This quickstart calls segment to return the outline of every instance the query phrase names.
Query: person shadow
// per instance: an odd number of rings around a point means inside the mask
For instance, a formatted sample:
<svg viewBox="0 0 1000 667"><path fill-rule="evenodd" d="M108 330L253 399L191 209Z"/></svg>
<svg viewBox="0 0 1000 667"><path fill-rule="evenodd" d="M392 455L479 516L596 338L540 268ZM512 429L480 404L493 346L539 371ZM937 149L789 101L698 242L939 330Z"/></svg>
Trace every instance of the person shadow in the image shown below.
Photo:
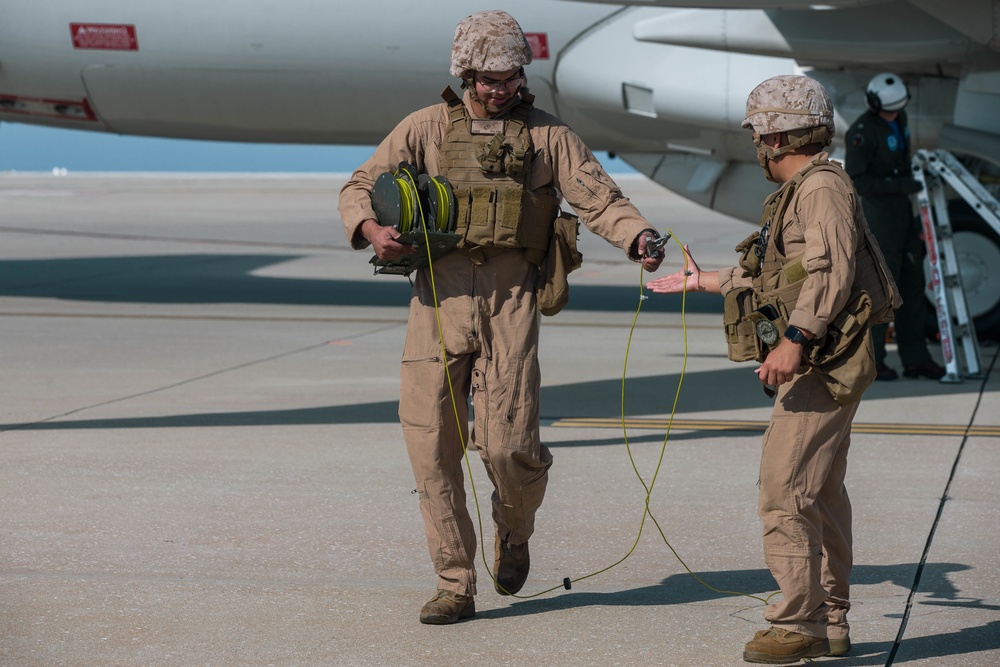
<svg viewBox="0 0 1000 667"><path fill-rule="evenodd" d="M769 571L762 569L736 570L695 573L708 587L686 572L674 574L654 585L613 592L569 591L560 594L513 601L509 606L476 612L483 618L504 618L539 614L593 606L661 606L696 603L722 599L742 594L764 599L779 588ZM1000 619L950 632L908 638L905 633L895 653L894 664L937 659L949 659L947 664L957 664L954 660L962 656L1000 649ZM964 597L949 579L949 574L970 569L968 565L957 563L926 563L921 576L920 591L923 595L915 604L920 608L935 606L957 608L968 618L975 611L984 611L994 615L1000 610L1000 606L987 603L981 599ZM917 563L900 563L884 565L855 565L850 582L856 587L889 583L908 591L913 584ZM896 639L895 633L883 640L854 643L850 653L838 659L837 664L846 667L885 665ZM887 618L903 620L902 605L898 613L886 614ZM763 600L745 597L748 602L763 607Z"/></svg>

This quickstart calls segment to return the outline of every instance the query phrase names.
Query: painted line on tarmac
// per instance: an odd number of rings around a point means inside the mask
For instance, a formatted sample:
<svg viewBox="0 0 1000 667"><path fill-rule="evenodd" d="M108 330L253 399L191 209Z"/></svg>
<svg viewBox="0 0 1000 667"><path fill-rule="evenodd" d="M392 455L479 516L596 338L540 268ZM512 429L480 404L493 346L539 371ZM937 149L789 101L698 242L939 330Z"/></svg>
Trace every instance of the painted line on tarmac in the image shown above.
<svg viewBox="0 0 1000 667"><path fill-rule="evenodd" d="M853 423L852 432L862 434L928 435L949 436L974 436L993 437L1000 436L1000 426L973 426L940 424L864 423ZM665 430L669 428L679 430L738 431L764 432L769 422L758 420L720 420L674 419L671 423L668 419L636 418L625 419L624 426L629 429L638 429ZM578 428L610 428L621 429L623 425L621 418L570 418L554 420L550 425L555 427Z"/></svg>

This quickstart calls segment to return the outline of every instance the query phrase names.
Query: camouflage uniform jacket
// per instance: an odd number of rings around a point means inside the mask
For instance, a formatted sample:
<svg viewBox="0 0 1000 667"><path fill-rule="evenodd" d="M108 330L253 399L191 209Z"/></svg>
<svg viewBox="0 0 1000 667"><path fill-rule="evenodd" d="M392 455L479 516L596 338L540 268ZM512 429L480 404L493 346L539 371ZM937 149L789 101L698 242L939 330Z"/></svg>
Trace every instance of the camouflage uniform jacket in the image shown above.
<svg viewBox="0 0 1000 667"><path fill-rule="evenodd" d="M652 227L627 198L576 133L557 118L536 108L528 114L527 125L535 153L525 187L532 189L554 186L590 230L629 253L631 245L642 231ZM370 200L370 193L376 178L383 172L396 170L400 162L409 162L420 172L435 176L439 175L440 150L449 126L447 105L442 103L416 111L405 118L382 142L371 157L356 170L341 190L339 208L347 237L356 250L369 245L358 230L365 219L376 219ZM474 116L467 91L464 98L467 110Z"/></svg>

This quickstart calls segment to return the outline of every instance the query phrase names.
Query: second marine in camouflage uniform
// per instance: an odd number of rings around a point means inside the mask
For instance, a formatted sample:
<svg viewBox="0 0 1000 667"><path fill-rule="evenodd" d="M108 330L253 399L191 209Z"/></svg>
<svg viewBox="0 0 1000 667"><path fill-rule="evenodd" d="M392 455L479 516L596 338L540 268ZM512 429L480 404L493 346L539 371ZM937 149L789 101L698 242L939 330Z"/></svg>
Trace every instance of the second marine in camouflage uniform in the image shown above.
<svg viewBox="0 0 1000 667"><path fill-rule="evenodd" d="M763 522L764 559L781 590L781 599L767 606L764 616L772 627L760 631L744 648L744 661L785 664L823 655L840 655L849 651L850 573L853 565L851 504L845 485L851 426L861 394L874 378L874 363L867 318L874 310L856 309L853 304L880 303L879 317L886 317L895 302L890 278L866 226L858 197L844 172L821 149L830 143L834 130L833 107L827 92L817 81L804 76L777 76L763 82L749 95L743 127L751 129L767 179L783 184L765 203L761 232L736 248L745 251L738 266L715 271L702 271L688 254L689 269L649 282L654 292L709 291L725 296L728 323L733 295L750 294L753 303L736 319L753 323L745 336L727 336L731 359L764 361L755 372L764 386L777 389L773 412L763 440L758 485L759 518ZM812 364L814 350L825 350L851 320L859 322L840 360L844 393L834 394L826 366ZM772 303L777 330L773 336L756 334L762 316L757 303ZM757 348L755 338L765 339L766 349Z"/></svg>

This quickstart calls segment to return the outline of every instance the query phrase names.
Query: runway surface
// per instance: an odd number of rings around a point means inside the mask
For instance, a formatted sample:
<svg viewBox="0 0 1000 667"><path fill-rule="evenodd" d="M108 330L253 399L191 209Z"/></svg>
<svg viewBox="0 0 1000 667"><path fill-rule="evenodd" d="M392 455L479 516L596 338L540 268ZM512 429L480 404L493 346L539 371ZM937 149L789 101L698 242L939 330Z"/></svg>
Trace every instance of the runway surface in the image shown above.
<svg viewBox="0 0 1000 667"><path fill-rule="evenodd" d="M0 588L0 666L291 665L741 666L743 644L765 625L762 600L777 589L763 562L756 498L760 439L771 408L748 364L729 363L720 327L721 299L697 293L688 299L642 294L639 268L592 234L581 235L585 266L573 275L570 307L542 324L542 435L556 459L531 545L532 573L519 599L495 595L482 559L476 619L447 627L421 626L416 615L435 585L396 411L409 286L403 277L372 276L368 252L349 251L336 210L340 176L96 175L65 176L0 174ZM815 662L848 665L1000 665L1000 393L995 346L983 347L985 377L954 384L902 379L869 389L856 418L847 483L854 504L855 540L851 654ZM729 263L751 226L697 207L645 181L626 176L622 188L659 229L670 228L707 270ZM469 464L486 556L493 560L488 481L475 455ZM677 269L681 253L671 244L664 272Z"/></svg>

